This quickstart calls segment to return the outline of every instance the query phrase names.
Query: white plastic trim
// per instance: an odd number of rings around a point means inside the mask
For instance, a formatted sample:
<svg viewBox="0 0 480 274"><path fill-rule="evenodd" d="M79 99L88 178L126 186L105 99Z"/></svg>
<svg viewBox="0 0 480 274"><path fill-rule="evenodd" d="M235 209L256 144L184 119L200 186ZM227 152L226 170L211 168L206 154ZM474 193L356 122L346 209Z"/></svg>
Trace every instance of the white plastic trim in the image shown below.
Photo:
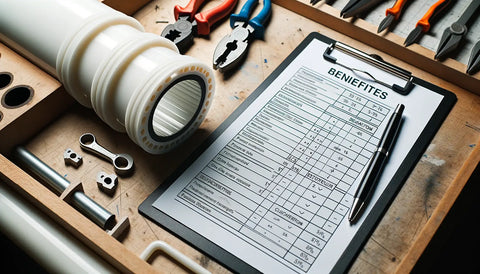
<svg viewBox="0 0 480 274"><path fill-rule="evenodd" d="M174 259L178 262L186 267L194 273L205 274L211 273L206 269L201 266L192 260L182 253L172 247L166 243L162 241L157 240L149 244L145 250L141 253L140 258L146 261L148 261L151 256L155 251L160 250Z"/></svg>
<svg viewBox="0 0 480 274"><path fill-rule="evenodd" d="M171 41L155 34L146 33L139 22L95 0L0 0L0 39L11 47L15 48L47 71L56 73L57 78L64 84L66 90L82 105L93 108L97 114L104 122L117 131L126 132L132 140L146 151L155 154L164 153L176 147L192 134L202 123L211 105L215 88L213 73L210 67L189 56L180 55L177 48ZM18 20L18 18L29 18L29 20Z"/></svg>

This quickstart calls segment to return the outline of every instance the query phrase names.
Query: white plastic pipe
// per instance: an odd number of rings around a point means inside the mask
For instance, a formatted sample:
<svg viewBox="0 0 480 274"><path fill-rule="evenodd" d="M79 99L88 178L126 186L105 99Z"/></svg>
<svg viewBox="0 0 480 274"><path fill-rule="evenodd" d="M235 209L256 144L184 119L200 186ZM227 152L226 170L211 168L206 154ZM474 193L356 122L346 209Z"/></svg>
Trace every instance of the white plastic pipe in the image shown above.
<svg viewBox="0 0 480 274"><path fill-rule="evenodd" d="M64 229L12 190L4 185L6 184L0 181L0 231L32 258L36 261L48 271L54 273L113 273L117 271L109 264L75 238ZM17 272L13 268L12 272Z"/></svg>
<svg viewBox="0 0 480 274"><path fill-rule="evenodd" d="M170 41L158 35L144 32L140 23L131 17L124 15L95 0L0 0L0 40L12 47L55 76L62 82L68 92L82 105L93 108L99 117L115 130L127 132L131 139L149 153L163 153L170 150L190 136L202 122L211 104L214 90L214 81L211 69L192 57L180 55L175 45Z"/></svg>

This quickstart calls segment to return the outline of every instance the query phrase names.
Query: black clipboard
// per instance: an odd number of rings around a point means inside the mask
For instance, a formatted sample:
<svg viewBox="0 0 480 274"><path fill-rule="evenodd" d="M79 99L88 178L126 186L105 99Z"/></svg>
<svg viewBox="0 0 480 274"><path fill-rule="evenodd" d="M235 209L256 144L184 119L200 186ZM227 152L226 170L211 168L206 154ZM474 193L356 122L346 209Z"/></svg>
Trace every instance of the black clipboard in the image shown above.
<svg viewBox="0 0 480 274"><path fill-rule="evenodd" d="M323 57L330 62L334 63L339 61L329 55L332 51L341 47L346 47L349 51L351 48L318 33L311 33L247 99L233 112L179 168L138 207L140 213L190 244L190 245L211 257L230 270L241 273L256 273L260 271L233 255L218 245L177 221L175 217L166 214L152 205L191 164L227 129L229 125L239 117L257 98L292 62L314 39L330 45ZM407 96L412 86L419 85L427 88L443 96L441 101L411 149L390 182L366 217L355 235L331 270L334 273L342 273L348 270L354 258L356 257L404 183L452 108L456 102L456 96L452 93L414 76L404 70L384 62L376 56L372 57L354 49L352 56L356 56L366 62L371 62L381 66L386 66L406 76L406 85L390 87L397 92ZM382 85L389 85L387 82Z"/></svg>

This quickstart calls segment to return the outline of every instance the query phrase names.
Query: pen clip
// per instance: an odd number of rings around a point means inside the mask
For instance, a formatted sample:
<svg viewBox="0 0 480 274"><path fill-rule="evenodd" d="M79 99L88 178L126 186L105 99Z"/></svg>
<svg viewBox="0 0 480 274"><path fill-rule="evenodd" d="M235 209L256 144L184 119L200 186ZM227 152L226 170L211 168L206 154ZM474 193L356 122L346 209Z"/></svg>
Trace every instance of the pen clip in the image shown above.
<svg viewBox="0 0 480 274"><path fill-rule="evenodd" d="M380 56L376 55L374 57L356 49L339 42L334 42L326 49L323 55L324 59L338 65L350 70L357 75L369 78L371 80L387 87L403 95L405 95L409 93L413 87L413 76L410 72L386 62L382 60ZM335 49L368 63L397 77L406 81L404 86L399 85L394 83L390 84L380 80L367 71L351 67L337 61L337 59L330 54Z"/></svg>

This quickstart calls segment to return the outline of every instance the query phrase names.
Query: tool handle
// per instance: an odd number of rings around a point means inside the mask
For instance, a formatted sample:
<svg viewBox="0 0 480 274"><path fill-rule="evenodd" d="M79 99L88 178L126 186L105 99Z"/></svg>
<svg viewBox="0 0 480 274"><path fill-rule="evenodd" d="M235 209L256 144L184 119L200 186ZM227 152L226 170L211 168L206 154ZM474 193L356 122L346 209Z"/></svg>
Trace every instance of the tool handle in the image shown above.
<svg viewBox="0 0 480 274"><path fill-rule="evenodd" d="M176 5L174 8L174 12L175 20L178 20L178 17L181 16L188 15L191 22L193 19L195 14L200 7L205 1L206 0L190 0L188 4L184 7L179 6L181 5Z"/></svg>
<svg viewBox="0 0 480 274"><path fill-rule="evenodd" d="M215 23L226 16L231 13L236 4L237 4L238 0L226 0L216 7L204 12L195 15L195 19L197 23L197 33L200 35L208 35L210 32L210 27Z"/></svg>
<svg viewBox="0 0 480 274"><path fill-rule="evenodd" d="M473 0L470 4L465 10L461 16L456 22L462 25L467 25L468 22L476 12L476 11L480 6L480 1L476 0Z"/></svg>
<svg viewBox="0 0 480 274"><path fill-rule="evenodd" d="M264 24L270 16L271 14L271 0L264 0L263 3L264 6L258 15L251 20L249 21L249 25L253 27L255 31L254 32L254 37L257 39L263 39L264 35Z"/></svg>
<svg viewBox="0 0 480 274"><path fill-rule="evenodd" d="M450 2L450 0L440 0L435 3L435 4L431 6L421 19L417 22L416 26L421 26L423 32L428 32L431 26L430 23L430 19L431 19L443 10Z"/></svg>
<svg viewBox="0 0 480 274"><path fill-rule="evenodd" d="M242 7L240 13L236 14L232 14L230 17L230 25L233 29L235 27L235 23L240 22L248 22L250 14L251 14L254 7L258 4L258 0L248 0Z"/></svg>
<svg viewBox="0 0 480 274"><path fill-rule="evenodd" d="M394 5L393 7L387 9L386 12L386 16L388 16L390 14L394 16L395 20L399 20L398 19L401 13L402 9L404 5L407 1L408 0L397 0Z"/></svg>

